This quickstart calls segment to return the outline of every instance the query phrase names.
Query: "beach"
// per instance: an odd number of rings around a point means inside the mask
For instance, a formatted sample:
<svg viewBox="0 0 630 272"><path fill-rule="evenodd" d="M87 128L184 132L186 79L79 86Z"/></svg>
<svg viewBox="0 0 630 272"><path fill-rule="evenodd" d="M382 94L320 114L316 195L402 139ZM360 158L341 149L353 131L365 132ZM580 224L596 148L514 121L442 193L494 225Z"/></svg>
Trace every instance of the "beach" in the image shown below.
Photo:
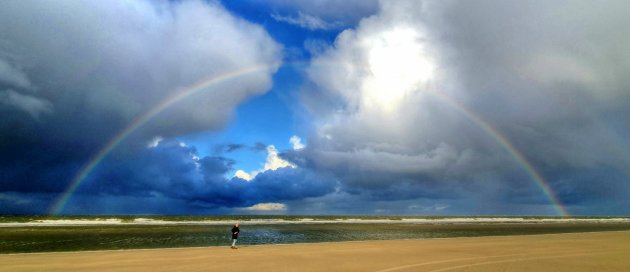
<svg viewBox="0 0 630 272"><path fill-rule="evenodd" d="M303 244L245 246L233 251L227 244L223 247L209 247L158 249L11 254L0 255L0 271L229 271L397 271L624 271L630 270L630 231L508 236L370 241L334 242Z"/></svg>

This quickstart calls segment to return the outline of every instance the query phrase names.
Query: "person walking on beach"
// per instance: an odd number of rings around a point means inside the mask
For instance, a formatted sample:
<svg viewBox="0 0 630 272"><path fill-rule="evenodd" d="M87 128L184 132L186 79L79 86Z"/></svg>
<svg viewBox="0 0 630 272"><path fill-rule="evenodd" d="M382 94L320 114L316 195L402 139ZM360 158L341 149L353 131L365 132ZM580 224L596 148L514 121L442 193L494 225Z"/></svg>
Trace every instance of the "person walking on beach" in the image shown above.
<svg viewBox="0 0 630 272"><path fill-rule="evenodd" d="M238 237L239 232L240 232L239 228L239 224L237 222L233 227L231 231L232 235L232 244L231 248L233 249L237 249L236 244Z"/></svg>

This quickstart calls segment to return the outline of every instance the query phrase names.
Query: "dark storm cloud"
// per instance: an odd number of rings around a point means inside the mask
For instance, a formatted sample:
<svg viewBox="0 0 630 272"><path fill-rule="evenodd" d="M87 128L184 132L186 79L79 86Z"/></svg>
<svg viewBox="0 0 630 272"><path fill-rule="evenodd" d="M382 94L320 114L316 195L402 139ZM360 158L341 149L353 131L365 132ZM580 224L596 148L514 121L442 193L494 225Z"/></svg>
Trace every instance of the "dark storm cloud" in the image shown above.
<svg viewBox="0 0 630 272"><path fill-rule="evenodd" d="M194 147L184 146L174 141L162 141L158 146L144 150L122 160L108 160L97 170L78 193L109 194L113 196L129 196L140 197L154 195L185 201L191 206L202 205L213 208L224 207L247 207L258 203L275 202L322 196L333 191L336 185L334 179L304 169L287 167L258 174L255 179L248 181L237 178L229 179L225 177L232 168L234 161L223 157L211 156L199 158Z"/></svg>
<svg viewBox="0 0 630 272"><path fill-rule="evenodd" d="M198 213L217 212L224 208L247 207L260 203L282 202L322 196L333 192L337 185L335 178L303 169L287 167L260 173L251 182L236 178L227 179L226 175L233 170L234 160L218 156L198 157L196 149L172 140L163 140L156 146L126 154L122 151L112 153L110 158L103 161L88 177L73 195L64 212L72 212L107 213L108 211L122 213ZM39 184L29 183L23 189L12 183L14 187L4 188L5 193L0 193L0 203L8 204L0 209L0 213L46 213L51 203L58 194L53 193L59 188L51 185L48 192L42 187L39 193L34 193L32 186L46 186L43 182ZM141 201L140 206L125 210L118 201L129 203ZM166 203L177 206L170 208Z"/></svg>
<svg viewBox="0 0 630 272"><path fill-rule="evenodd" d="M233 16L216 2L188 1L183 2L155 1L86 1L67 3L39 1L0 2L0 142L0 192L22 196L46 194L54 195L65 190L79 169L117 133L130 125L134 119L176 93L198 82L257 65L269 66L243 75L236 80L210 86L190 99L184 99L159 114L122 142L114 160L126 161L156 136L170 137L192 132L220 129L228 122L236 105L248 97L265 92L271 85L271 77L281 60L281 47L260 27ZM176 187L182 190L194 186L185 184L187 164L170 165L153 158L144 164L161 164L164 169L151 178L164 174L172 181L182 181ZM163 178L155 180L157 186L171 186ZM126 176L121 173L109 178L124 182ZM164 153L165 157L181 155L177 153ZM126 166L120 165L121 169L130 169Z"/></svg>

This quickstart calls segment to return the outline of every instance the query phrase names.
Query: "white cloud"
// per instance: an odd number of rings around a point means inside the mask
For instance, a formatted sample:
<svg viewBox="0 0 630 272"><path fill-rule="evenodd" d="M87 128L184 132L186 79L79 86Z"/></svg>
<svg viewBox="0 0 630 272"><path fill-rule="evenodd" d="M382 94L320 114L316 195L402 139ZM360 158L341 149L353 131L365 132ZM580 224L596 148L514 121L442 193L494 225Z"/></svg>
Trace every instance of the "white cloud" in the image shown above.
<svg viewBox="0 0 630 272"><path fill-rule="evenodd" d="M361 19L375 13L378 9L378 0L346 0L342 1L334 0L257 0L265 5L269 5L273 6L273 10L280 12L289 14L302 13L330 22L335 22L337 26L346 26L353 25Z"/></svg>
<svg viewBox="0 0 630 272"><path fill-rule="evenodd" d="M160 142L164 140L164 138L159 136L157 136L152 139L152 140L147 143L147 148L154 148L158 146Z"/></svg>
<svg viewBox="0 0 630 272"><path fill-rule="evenodd" d="M250 181L256 177L260 173L268 171L274 171L278 169L288 167L294 168L298 167L294 164L281 158L278 154L278 151L273 144L266 147L267 155L266 160L262 169L256 170L249 173L239 169L235 172L234 176L245 180Z"/></svg>
<svg viewBox="0 0 630 272"><path fill-rule="evenodd" d="M243 208L242 209L242 210L251 211L286 211L287 209L287 205L282 203L260 203L249 207Z"/></svg>
<svg viewBox="0 0 630 272"><path fill-rule="evenodd" d="M289 141L292 145L293 150L299 150L304 148L306 146L301 142L301 138L296 135L293 135L289 140Z"/></svg>
<svg viewBox="0 0 630 272"><path fill-rule="evenodd" d="M287 161L279 157L278 152L274 145L271 145L267 146L267 153L268 153L265 164L264 165L263 171L274 170L276 170L280 168L288 167L295 168L296 166L290 162Z"/></svg>
<svg viewBox="0 0 630 272"><path fill-rule="evenodd" d="M250 174L240 169L235 172L234 176L242 179L247 181L251 181L255 176L258 173L252 172L254 173Z"/></svg>
<svg viewBox="0 0 630 272"><path fill-rule="evenodd" d="M318 17L312 15L306 14L300 11L299 10L297 16L284 16L277 14L271 14L271 17L275 20L279 22L284 22L290 24L295 25L311 30L324 30L329 29L335 27L336 24L327 22Z"/></svg>
<svg viewBox="0 0 630 272"><path fill-rule="evenodd" d="M423 24L416 20L422 15L422 1L406 1L399 5L385 4L381 13L361 21L356 29L345 30L337 38L333 47L313 59L307 74L315 85L335 102L328 114L314 114L324 119L318 122L317 135L326 135L314 139L314 147L310 154L317 164L326 168L351 169L358 171L381 171L400 174L421 173L444 170L450 165L456 164L463 153L456 144L449 142L445 129L450 129L448 120L432 120L432 101L427 93L437 91L434 86L439 77L438 65L431 39ZM452 115L443 115L448 119Z"/></svg>
<svg viewBox="0 0 630 272"><path fill-rule="evenodd" d="M145 134L144 141L155 135L169 137L197 131L219 129L229 121L234 108L248 97L266 92L271 87L272 77L282 60L282 47L260 26L236 17L215 1L106 1L83 1L64 4L26 0L0 3L0 59L10 55L11 62L0 60L0 81L22 88L37 86L37 99L49 101L55 109L55 118L72 121L80 110L82 116L105 117L110 122L116 121L122 124L109 124L95 120L91 124L100 126L125 127L138 116L183 91L199 90L193 98L181 100L166 109L167 113L155 116L156 121L148 122L138 134ZM231 73L237 74L237 78L216 81L204 87L191 87ZM30 110L35 116L44 110Z"/></svg>
<svg viewBox="0 0 630 272"><path fill-rule="evenodd" d="M483 128L483 122L505 136L535 167L557 174L570 167L588 170L603 165L616 169L628 169L628 160L621 150L629 144L627 136L630 127L619 117L628 115L630 80L620 74L630 71L628 52L621 44L630 45L629 28L614 34L615 26L630 24L630 19L621 12L630 10L630 5L620 0L609 6L580 1L562 3L541 1L525 7L505 1L490 1L483 4L463 1L381 1L381 10L376 14L362 20L356 28L345 30L337 36L334 45L314 57L307 73L312 83L305 87L303 102L315 118L315 130L303 155L318 169L333 170L350 189L373 187L377 184L420 184L429 190L448 183L499 180L494 186L509 190L535 187L535 183L515 182L513 177L523 175L522 165L511 157L495 132Z"/></svg>
<svg viewBox="0 0 630 272"><path fill-rule="evenodd" d="M372 115L401 113L404 103L410 104L415 102L414 97L417 93L427 89L434 78L436 66L426 32L422 26L413 21L393 19L398 17L388 14L369 18L361 21L358 28L354 30L346 30L338 36L333 47L316 57L308 71L308 75L319 87L335 96L339 96L345 104L341 114ZM412 13L420 8L414 6L409 8ZM394 11L386 10L383 13L391 13Z"/></svg>

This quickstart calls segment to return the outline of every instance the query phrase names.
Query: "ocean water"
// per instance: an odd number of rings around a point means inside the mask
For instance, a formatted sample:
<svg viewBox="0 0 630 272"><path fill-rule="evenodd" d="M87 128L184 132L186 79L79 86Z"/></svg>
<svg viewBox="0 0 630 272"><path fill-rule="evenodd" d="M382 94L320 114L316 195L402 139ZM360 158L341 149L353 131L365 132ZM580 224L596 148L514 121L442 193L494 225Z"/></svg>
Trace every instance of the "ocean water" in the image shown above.
<svg viewBox="0 0 630 272"><path fill-rule="evenodd" d="M522 235L581 232L630 230L630 222L618 223L469 223L447 224L371 223L354 224L350 223L292 224L256 224L248 225L246 222L240 226L241 231L237 245L244 247L265 244L278 244L397 239L423 239L457 237L510 235ZM0 253L35 252L93 250L104 250L150 248L229 246L231 242L230 230L232 225L100 225L96 226L46 226L0 227Z"/></svg>

